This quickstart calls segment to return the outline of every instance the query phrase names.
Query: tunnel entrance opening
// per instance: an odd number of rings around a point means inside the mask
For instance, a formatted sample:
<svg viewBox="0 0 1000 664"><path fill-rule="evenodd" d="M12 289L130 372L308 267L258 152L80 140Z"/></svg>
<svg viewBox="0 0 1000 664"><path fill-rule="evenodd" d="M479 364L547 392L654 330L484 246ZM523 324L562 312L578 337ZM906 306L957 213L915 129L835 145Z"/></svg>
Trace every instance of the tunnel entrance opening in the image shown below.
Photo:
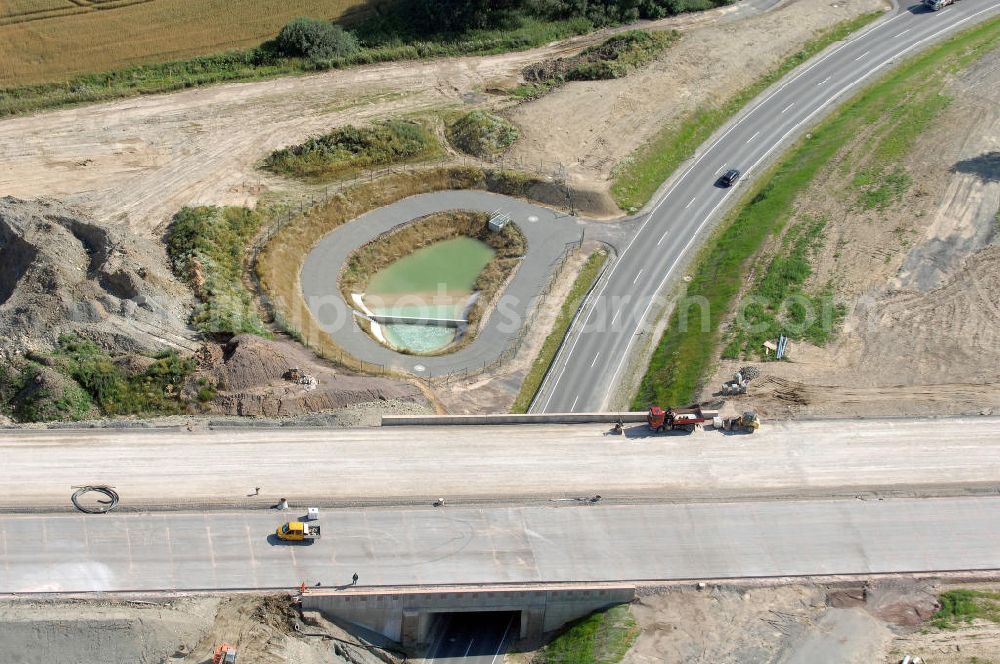
<svg viewBox="0 0 1000 664"><path fill-rule="evenodd" d="M490 662L504 653L512 642L520 637L522 616L520 611L490 611L488 612L456 612L434 613L431 617L430 646L426 655L427 661L436 663L457 662Z"/></svg>

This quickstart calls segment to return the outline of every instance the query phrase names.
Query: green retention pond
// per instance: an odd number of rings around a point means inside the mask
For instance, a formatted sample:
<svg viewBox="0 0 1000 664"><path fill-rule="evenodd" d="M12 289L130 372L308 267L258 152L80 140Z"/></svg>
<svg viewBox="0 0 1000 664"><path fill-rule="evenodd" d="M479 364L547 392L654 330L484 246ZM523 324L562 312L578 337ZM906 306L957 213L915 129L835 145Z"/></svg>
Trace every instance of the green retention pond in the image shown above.
<svg viewBox="0 0 1000 664"><path fill-rule="evenodd" d="M495 251L485 243L471 237L457 237L424 247L396 261L375 274L366 289L365 302L374 314L431 318L461 318L468 305L478 276L494 256ZM388 324L382 326L386 340L396 348L417 353L431 353L447 346L455 339L456 328L432 325Z"/></svg>

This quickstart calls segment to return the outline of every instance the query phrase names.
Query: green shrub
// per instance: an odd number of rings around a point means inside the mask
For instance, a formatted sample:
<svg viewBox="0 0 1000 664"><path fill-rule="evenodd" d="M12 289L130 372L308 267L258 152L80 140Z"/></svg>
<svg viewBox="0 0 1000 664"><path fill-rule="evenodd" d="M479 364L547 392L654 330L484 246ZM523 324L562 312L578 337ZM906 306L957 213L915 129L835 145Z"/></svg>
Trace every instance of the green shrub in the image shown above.
<svg viewBox="0 0 1000 664"><path fill-rule="evenodd" d="M589 48L574 56L547 61L528 67L523 72L528 84L515 89L513 95L530 98L537 96L566 81L583 80L601 80L621 78L633 71L648 64L680 37L677 31L646 32L639 30L631 30L611 37L600 44Z"/></svg>
<svg viewBox="0 0 1000 664"><path fill-rule="evenodd" d="M192 287L199 303L192 316L192 323L203 333L229 335L249 333L267 336L267 331L257 312L252 296L244 285L244 255L250 242L261 226L262 220L257 213L249 209L233 207L223 208L206 206L194 208L182 208L174 217L168 230L167 249L175 273Z"/></svg>
<svg viewBox="0 0 1000 664"><path fill-rule="evenodd" d="M168 414L182 412L186 406L183 390L188 379L197 366L193 358L183 358L174 352L163 353L141 372L131 374L114 362L113 358L90 341L69 334L60 338L57 349L52 358L54 366L74 380L106 416Z"/></svg>
<svg viewBox="0 0 1000 664"><path fill-rule="evenodd" d="M214 400L217 396L217 388L212 385L206 385L199 388L197 394L197 398L199 402L204 403Z"/></svg>
<svg viewBox="0 0 1000 664"><path fill-rule="evenodd" d="M474 110L458 118L447 126L446 134L450 142L458 149L470 155L482 158L494 158L506 151L519 138L519 129L506 119L483 110Z"/></svg>
<svg viewBox="0 0 1000 664"><path fill-rule="evenodd" d="M275 151L264 161L264 167L273 172L306 179L330 179L350 175L367 168L421 160L436 155L440 149L437 140L428 128L417 122L402 120L394 120L379 123L366 127L344 126L324 135L308 139L304 143Z"/></svg>
<svg viewBox="0 0 1000 664"><path fill-rule="evenodd" d="M280 53L285 56L308 58L315 61L319 61L351 55L359 50L360 45L356 37L342 27L327 21L301 17L293 20L283 27L276 38L276 44Z"/></svg>
<svg viewBox="0 0 1000 664"><path fill-rule="evenodd" d="M19 422L30 423L54 421L72 421L84 419L93 413L93 404L88 394L74 381L52 370L29 362L15 381L18 391L12 398L6 409Z"/></svg>

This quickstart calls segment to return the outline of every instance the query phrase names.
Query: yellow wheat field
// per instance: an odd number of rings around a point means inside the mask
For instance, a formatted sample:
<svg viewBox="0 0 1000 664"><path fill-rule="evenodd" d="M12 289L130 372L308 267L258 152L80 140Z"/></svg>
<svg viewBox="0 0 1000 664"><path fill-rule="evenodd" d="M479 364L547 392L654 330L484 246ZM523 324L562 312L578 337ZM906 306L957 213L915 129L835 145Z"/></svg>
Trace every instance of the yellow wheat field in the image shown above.
<svg viewBox="0 0 1000 664"><path fill-rule="evenodd" d="M129 65L188 57L255 45L273 36L290 19L299 16L337 19L352 11L362 10L367 0L0 0L0 87L64 80L76 74L106 71Z"/></svg>

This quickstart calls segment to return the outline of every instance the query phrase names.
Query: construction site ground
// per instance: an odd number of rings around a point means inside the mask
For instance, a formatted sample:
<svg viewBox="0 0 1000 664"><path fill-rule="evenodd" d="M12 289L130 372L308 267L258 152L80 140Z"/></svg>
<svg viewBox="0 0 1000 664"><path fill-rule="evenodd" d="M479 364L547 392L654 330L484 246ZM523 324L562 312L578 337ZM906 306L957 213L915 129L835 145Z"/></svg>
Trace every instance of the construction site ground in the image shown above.
<svg viewBox="0 0 1000 664"><path fill-rule="evenodd" d="M264 595L243 594L226 596L152 596L131 600L104 599L94 600L28 599L0 600L0 653L8 664L48 664L52 662L85 662L89 664L155 663L196 664L210 663L215 646L225 643L236 646L239 664L376 664L401 660L312 613L301 616L288 594Z"/></svg>
<svg viewBox="0 0 1000 664"><path fill-rule="evenodd" d="M805 287L816 290L832 283L836 298L848 307L843 328L828 347L790 342L787 361L761 364L762 377L750 383L749 395L732 400L733 409L752 407L771 418L970 414L1000 412L1000 309L996 295L1000 288L1000 93L1000 50L994 50L972 67L949 81L945 93L954 99L926 133L921 134L902 166L914 184L899 204L859 213L850 186L856 172L839 161L819 176L797 203L795 218L826 218L824 247L812 258L813 273ZM710 400L743 362L723 361L701 394ZM755 263L748 279L766 266L781 240L774 239ZM861 136L844 151L857 151L867 137Z"/></svg>
<svg viewBox="0 0 1000 664"><path fill-rule="evenodd" d="M575 52L607 36L601 33L524 52L485 57L451 58L374 65L308 76L220 86L50 112L0 121L0 190L22 198L53 196L87 208L100 221L124 220L139 234L156 234L181 206L197 204L253 204L263 191L293 187L288 181L261 173L256 166L268 152L346 123L362 123L406 113L421 113L454 106L507 108L524 135L510 155L550 173L565 165L577 186L607 191L612 167L656 132L664 123L706 103L720 101L794 52L824 26L885 6L877 0L795 0L767 13L747 19L734 7L660 21L655 27L682 29L684 37L646 70L618 81L570 83L540 100L509 108L517 102L505 94L487 94L487 90L509 87L527 64Z"/></svg>
<svg viewBox="0 0 1000 664"><path fill-rule="evenodd" d="M937 594L957 587L997 591L996 584L959 584L945 580L883 578L866 582L846 580L829 583L787 583L765 581L697 587L688 584L661 588L641 588L631 610L640 632L622 664L746 662L796 664L819 661L832 664L896 664L907 654L920 657L928 664L963 664L992 661L1000 647L1000 625L981 619L949 629L936 628L927 621L937 609ZM46 664L54 661L118 664L124 661L199 664L209 661L215 645L225 642L236 646L242 664L381 664L404 661L400 650L371 633L352 633L314 613L299 614L287 594L267 595L242 594L217 597L187 596L89 600L20 598L0 600L0 651L9 663ZM531 662L534 644L520 644L504 660L510 664Z"/></svg>
<svg viewBox="0 0 1000 664"><path fill-rule="evenodd" d="M795 664L820 661L833 664L898 664L906 654L921 657L926 664L963 664L994 661L1000 645L1000 625L982 620L952 629L939 629L926 622L936 610L937 594L956 587L983 587L901 579L880 579L869 583L805 584L782 585L710 586L704 589L681 588L641 597L631 607L641 632L622 664L652 664L656 662L684 662L688 664L707 664L717 662L741 662Z"/></svg>

